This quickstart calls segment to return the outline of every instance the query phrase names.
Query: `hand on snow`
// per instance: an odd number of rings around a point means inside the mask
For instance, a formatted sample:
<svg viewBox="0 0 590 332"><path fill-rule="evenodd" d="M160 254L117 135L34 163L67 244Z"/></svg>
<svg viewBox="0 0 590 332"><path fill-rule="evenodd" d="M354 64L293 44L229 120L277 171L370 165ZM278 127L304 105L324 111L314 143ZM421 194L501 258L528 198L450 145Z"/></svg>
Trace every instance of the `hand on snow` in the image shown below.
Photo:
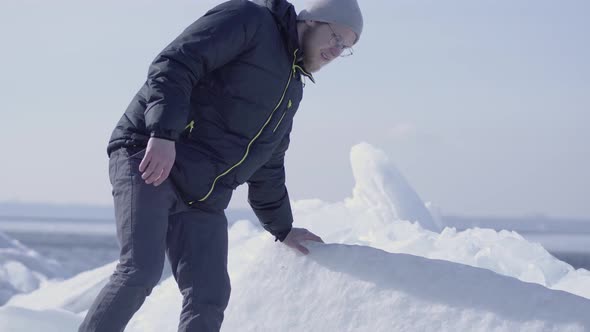
<svg viewBox="0 0 590 332"><path fill-rule="evenodd" d="M324 241L318 236L303 228L292 228L282 243L294 249L298 250L305 255L309 254L309 250L300 244L302 241L309 240L324 243Z"/></svg>
<svg viewBox="0 0 590 332"><path fill-rule="evenodd" d="M175 142L170 140L152 137L148 141L145 155L139 166L139 171L142 172L142 177L148 185L152 183L156 186L160 185L168 177L174 163L176 155L175 146Z"/></svg>

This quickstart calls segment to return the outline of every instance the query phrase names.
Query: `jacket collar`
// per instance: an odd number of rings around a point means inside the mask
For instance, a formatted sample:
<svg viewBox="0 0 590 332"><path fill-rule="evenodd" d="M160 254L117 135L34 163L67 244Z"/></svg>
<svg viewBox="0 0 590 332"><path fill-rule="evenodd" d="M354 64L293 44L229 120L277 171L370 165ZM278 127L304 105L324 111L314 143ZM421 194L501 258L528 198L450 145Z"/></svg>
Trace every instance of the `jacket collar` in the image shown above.
<svg viewBox="0 0 590 332"><path fill-rule="evenodd" d="M254 2L268 9L272 14L276 21L285 42L289 54L296 54L294 70L299 69L302 74L310 78L311 81L315 83L315 81L311 73L308 72L303 65L303 51L299 42L297 27L297 15L294 6L286 0L254 0Z"/></svg>

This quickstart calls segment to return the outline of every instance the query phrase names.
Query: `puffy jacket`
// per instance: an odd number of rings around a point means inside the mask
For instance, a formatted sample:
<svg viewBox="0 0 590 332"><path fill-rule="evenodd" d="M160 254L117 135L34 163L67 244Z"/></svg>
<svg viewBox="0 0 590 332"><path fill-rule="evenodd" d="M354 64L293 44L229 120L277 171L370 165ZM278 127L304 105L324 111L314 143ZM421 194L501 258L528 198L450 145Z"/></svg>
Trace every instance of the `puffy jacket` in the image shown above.
<svg viewBox="0 0 590 332"><path fill-rule="evenodd" d="M221 199L242 183L248 183L248 201L264 228L282 242L291 229L293 220L285 179L284 158L289 142L293 119L301 101L305 77L314 82L312 75L305 70L301 62L303 55L299 45L296 24L296 13L293 5L284 0L264 1L231 0L214 7L188 27L159 54L149 67L147 80L133 99L114 130L107 148L108 154L120 147L145 147L150 136L176 141L177 156L170 177L186 204L194 208L227 207L228 199Z"/></svg>

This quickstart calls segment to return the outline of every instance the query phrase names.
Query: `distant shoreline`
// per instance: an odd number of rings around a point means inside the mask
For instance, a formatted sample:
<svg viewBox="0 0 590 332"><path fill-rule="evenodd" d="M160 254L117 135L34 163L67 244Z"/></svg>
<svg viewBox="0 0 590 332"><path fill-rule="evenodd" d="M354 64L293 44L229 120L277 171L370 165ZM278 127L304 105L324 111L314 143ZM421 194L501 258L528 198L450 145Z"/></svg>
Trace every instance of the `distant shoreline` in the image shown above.
<svg viewBox="0 0 590 332"><path fill-rule="evenodd" d="M85 268L91 268L101 266L110 262L118 258L118 246L115 233L114 225L111 225L106 232L97 232L91 231L74 233L46 232L30 230L10 231L3 230L0 226L0 232L4 232L10 237L37 251L46 257L55 259L67 265L74 272L81 272L84 270L74 271L79 262L72 264L66 261L69 259L77 259L71 256L71 251L94 252L98 249L102 251L98 257L93 257L93 260L85 262L89 264ZM587 251L583 252L552 250L546 248L550 254L558 259L567 263L576 269L583 269L590 270L590 252Z"/></svg>

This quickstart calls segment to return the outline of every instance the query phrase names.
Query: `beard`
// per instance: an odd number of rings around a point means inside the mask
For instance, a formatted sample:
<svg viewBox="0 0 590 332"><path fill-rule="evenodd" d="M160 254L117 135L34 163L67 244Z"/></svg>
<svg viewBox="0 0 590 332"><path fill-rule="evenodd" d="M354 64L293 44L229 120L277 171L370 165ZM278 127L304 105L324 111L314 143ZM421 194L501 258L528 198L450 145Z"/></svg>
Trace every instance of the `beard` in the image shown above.
<svg viewBox="0 0 590 332"><path fill-rule="evenodd" d="M319 38L317 31L319 26L314 26L304 30L302 38L303 64L306 70L311 73L314 73L320 70L320 68L325 64L319 53L318 45L317 41Z"/></svg>

